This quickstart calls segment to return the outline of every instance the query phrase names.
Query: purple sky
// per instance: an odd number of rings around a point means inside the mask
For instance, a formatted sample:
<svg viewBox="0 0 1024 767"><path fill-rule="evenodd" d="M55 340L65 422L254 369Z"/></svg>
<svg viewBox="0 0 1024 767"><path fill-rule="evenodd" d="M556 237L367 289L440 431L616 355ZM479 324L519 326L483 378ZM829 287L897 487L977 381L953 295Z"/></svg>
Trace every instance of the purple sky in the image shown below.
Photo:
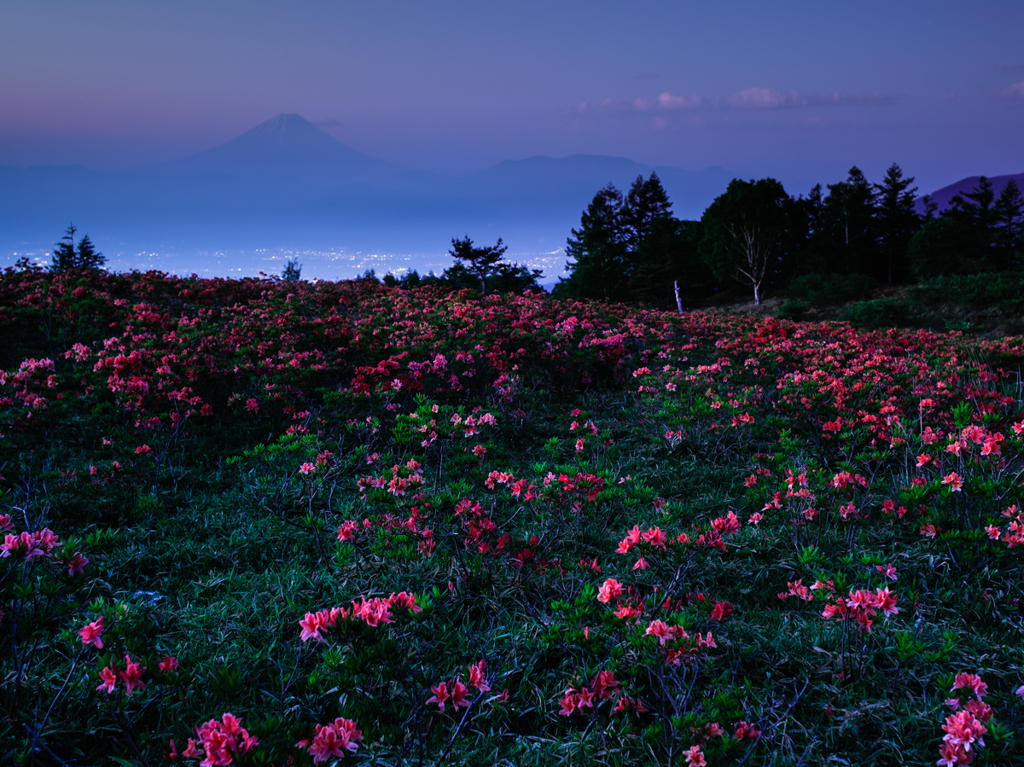
<svg viewBox="0 0 1024 767"><path fill-rule="evenodd" d="M80 163L101 170L178 157L222 142L281 112L297 112L360 151L415 168L466 174L500 161L536 155L607 154L694 170L719 164L748 177L774 175L799 194L815 181L836 182L856 163L875 181L894 160L927 191L973 174L1024 172L1024 4L1018 0L892 0L849 3L721 0L717 2L567 1L376 2L231 0L142 3L131 0L5 0L0 8L0 165Z"/></svg>

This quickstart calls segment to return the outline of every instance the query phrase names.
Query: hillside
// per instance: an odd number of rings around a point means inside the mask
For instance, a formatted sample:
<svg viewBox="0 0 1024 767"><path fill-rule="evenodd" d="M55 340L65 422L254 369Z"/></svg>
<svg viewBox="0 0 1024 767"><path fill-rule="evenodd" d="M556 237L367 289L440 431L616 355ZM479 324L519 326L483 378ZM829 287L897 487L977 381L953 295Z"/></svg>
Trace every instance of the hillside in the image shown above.
<svg viewBox="0 0 1024 767"><path fill-rule="evenodd" d="M0 274L0 580L0 756L8 764L253 764L732 765L968 763L1011 764L1024 749L1024 652L1022 646L1024 411L1019 384L1024 339L975 342L951 335L702 313L672 314L537 295L495 296L388 288L372 280L319 283L184 279L161 274L50 273L9 269Z"/></svg>

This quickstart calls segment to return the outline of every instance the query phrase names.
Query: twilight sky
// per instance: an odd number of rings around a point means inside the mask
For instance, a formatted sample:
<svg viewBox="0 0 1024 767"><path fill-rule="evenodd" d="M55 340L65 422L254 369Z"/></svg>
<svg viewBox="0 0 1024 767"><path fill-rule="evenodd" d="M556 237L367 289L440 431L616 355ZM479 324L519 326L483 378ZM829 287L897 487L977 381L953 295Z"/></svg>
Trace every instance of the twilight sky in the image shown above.
<svg viewBox="0 0 1024 767"><path fill-rule="evenodd" d="M281 112L297 112L357 150L414 168L455 173L470 173L502 160L536 155L603 154L694 170L720 164L746 177L774 175L793 193L805 192L814 181L836 182L856 163L875 181L894 160L927 192L968 175L1018 173L1024 168L1024 4L1018 0L861 0L851 3L793 0L644 1L566 0L471 1L211 0L142 3L132 0L5 0L0 7L0 165L80 163L95 169L113 169L178 157L222 142Z"/></svg>

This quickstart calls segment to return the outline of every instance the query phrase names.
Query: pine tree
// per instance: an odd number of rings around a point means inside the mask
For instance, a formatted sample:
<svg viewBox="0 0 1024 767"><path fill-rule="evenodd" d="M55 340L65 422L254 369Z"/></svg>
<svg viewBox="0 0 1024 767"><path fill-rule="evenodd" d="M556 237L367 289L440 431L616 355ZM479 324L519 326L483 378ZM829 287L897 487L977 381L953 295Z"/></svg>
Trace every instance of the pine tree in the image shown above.
<svg viewBox="0 0 1024 767"><path fill-rule="evenodd" d="M954 195L950 201L950 207L942 214L942 218L947 218L956 225L948 228L955 231L956 239L962 243L962 255L965 261L966 273L989 271L997 267L998 256L995 249L996 225L995 191L992 184L987 177L981 176L976 187L968 193Z"/></svg>
<svg viewBox="0 0 1024 767"><path fill-rule="evenodd" d="M105 256L96 250L88 235L83 236L79 242L76 249L74 236L77 229L70 223L62 240L58 242L51 261L50 271L61 273L73 269L101 269L106 261Z"/></svg>
<svg viewBox="0 0 1024 767"><path fill-rule="evenodd" d="M874 185L876 193L876 217L879 246L888 284L892 284L894 279L903 279L908 276L909 268L908 250L910 241L916 231L920 228L921 220L915 209L915 195L917 188L911 187L914 177L904 178L900 166L894 163L888 169L882 183Z"/></svg>
<svg viewBox="0 0 1024 767"><path fill-rule="evenodd" d="M105 264L106 260L102 253L97 252L88 235L86 235L80 240L77 251L77 260L76 267L84 269L100 269Z"/></svg>
<svg viewBox="0 0 1024 767"><path fill-rule="evenodd" d="M616 301L655 300L663 303L671 298L675 256L679 237L679 223L671 214L671 204L657 174L653 173L646 179L638 175L625 197L611 183L598 192L582 215L580 229L573 229L566 247L570 277L559 282L554 291L555 297L588 298Z"/></svg>
<svg viewBox="0 0 1024 767"><path fill-rule="evenodd" d="M69 224L64 237L58 242L51 261L50 269L54 272L65 272L75 267L77 259L75 248L74 234L77 231L73 224Z"/></svg>
<svg viewBox="0 0 1024 767"><path fill-rule="evenodd" d="M598 192L582 215L580 229L573 229L566 246L568 278L560 280L553 293L557 297L625 300L628 296L628 284L625 279L627 246L622 218L623 196L617 188L610 184Z"/></svg>
<svg viewBox="0 0 1024 767"><path fill-rule="evenodd" d="M651 173L647 180L638 175L627 194L620 212L620 218L623 229L623 238L629 252L638 254L659 226L672 219L671 203L656 173Z"/></svg>
<svg viewBox="0 0 1024 767"><path fill-rule="evenodd" d="M1000 266L1005 269L1020 266L1024 248L1024 202L1016 179L1010 178L993 206L995 223L994 243L999 254Z"/></svg>
<svg viewBox="0 0 1024 767"><path fill-rule="evenodd" d="M846 181L828 185L828 195L824 201L823 212L824 225L828 232L831 246L833 262L841 263L843 272L872 273L878 271L873 257L878 253L875 246L876 238L874 228L874 193L862 171L854 165L850 170Z"/></svg>
<svg viewBox="0 0 1024 767"><path fill-rule="evenodd" d="M499 237L495 246L485 247L475 247L472 240L467 236L462 239L452 239L452 248L449 255L463 263L454 265L460 267L475 277L479 282L481 294L487 295L487 279L498 274L502 258L507 249Z"/></svg>

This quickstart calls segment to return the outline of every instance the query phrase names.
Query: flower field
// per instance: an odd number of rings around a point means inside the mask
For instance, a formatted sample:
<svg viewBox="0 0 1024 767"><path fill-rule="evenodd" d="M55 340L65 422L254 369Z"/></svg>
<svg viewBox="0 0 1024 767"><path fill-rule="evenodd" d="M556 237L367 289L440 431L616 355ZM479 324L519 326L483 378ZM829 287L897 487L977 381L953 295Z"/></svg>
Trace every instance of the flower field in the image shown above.
<svg viewBox="0 0 1024 767"><path fill-rule="evenodd" d="M695 313L680 315L595 303L386 287L372 280L314 284L7 269L0 280L0 763L47 765L458 765L1024 765L1024 339L985 342L947 335Z"/></svg>

